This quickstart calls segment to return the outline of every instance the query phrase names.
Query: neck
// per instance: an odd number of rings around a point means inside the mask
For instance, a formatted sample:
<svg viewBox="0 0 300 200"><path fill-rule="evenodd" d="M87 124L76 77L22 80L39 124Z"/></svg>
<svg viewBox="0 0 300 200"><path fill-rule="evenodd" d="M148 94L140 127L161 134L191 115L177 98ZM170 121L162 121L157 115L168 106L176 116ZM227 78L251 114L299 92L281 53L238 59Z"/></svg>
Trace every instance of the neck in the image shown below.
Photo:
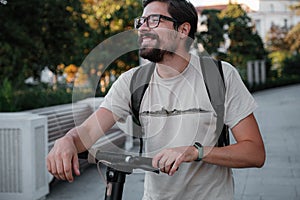
<svg viewBox="0 0 300 200"><path fill-rule="evenodd" d="M157 71L160 77L165 78L170 78L178 75L184 71L188 65L190 60L191 55L187 52L185 52L181 54L165 55L162 61L158 63L157 64Z"/></svg>

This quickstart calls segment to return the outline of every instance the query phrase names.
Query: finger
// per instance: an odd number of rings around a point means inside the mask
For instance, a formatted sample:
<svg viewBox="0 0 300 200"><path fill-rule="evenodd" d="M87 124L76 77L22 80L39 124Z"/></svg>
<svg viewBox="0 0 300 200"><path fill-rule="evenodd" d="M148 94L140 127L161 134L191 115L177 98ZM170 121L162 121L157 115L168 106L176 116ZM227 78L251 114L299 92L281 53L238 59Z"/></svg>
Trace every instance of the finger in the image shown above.
<svg viewBox="0 0 300 200"><path fill-rule="evenodd" d="M174 173L178 170L179 166L182 162L183 161L179 158L177 159L176 160L173 164L168 174L171 176L175 174Z"/></svg>
<svg viewBox="0 0 300 200"><path fill-rule="evenodd" d="M161 152L157 154L153 157L152 162L152 166L155 168L159 168L159 162L162 157L163 157L163 153Z"/></svg>
<svg viewBox="0 0 300 200"><path fill-rule="evenodd" d="M76 156L74 156L72 161L73 169L76 175L79 176L80 174L79 166L79 162L77 154L74 155Z"/></svg>
<svg viewBox="0 0 300 200"><path fill-rule="evenodd" d="M163 158L160 159L158 163L158 167L161 169L165 168L167 160L163 157Z"/></svg>
<svg viewBox="0 0 300 200"><path fill-rule="evenodd" d="M47 156L46 161L46 163L48 172L52 173L51 172L51 164L49 158Z"/></svg>
<svg viewBox="0 0 300 200"><path fill-rule="evenodd" d="M169 175L169 172L173 165L175 161L173 160L169 160L171 161L167 161L165 164L165 168L164 166L165 170L164 168L166 174L167 172Z"/></svg>
<svg viewBox="0 0 300 200"><path fill-rule="evenodd" d="M50 155L49 157L49 162L50 168L49 172L52 174L53 174L54 177L58 179L60 179L57 173L56 164L55 159L52 159Z"/></svg>
<svg viewBox="0 0 300 200"><path fill-rule="evenodd" d="M63 167L63 175L66 179L67 181L72 182L73 180L71 161L72 160L67 157L64 157L62 161Z"/></svg>
<svg viewBox="0 0 300 200"><path fill-rule="evenodd" d="M57 175L59 178L59 179L63 180L67 180L66 179L64 172L64 169L63 162L61 158L57 158L55 162L56 162Z"/></svg>

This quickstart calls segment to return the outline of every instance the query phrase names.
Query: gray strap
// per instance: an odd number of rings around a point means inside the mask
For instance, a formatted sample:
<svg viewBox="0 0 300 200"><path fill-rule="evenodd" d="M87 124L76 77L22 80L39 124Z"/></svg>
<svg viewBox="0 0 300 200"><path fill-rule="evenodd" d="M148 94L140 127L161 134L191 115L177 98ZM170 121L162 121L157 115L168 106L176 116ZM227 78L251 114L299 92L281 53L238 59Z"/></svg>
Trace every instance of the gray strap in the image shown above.
<svg viewBox="0 0 300 200"><path fill-rule="evenodd" d="M225 106L224 108L225 100L225 85L222 74L221 75L222 71L219 70L217 60L216 62L213 58L207 57L200 57L200 62L203 75L205 84L210 98L211 103L214 109L217 114L217 125L215 133L218 137L220 136L224 127L224 120Z"/></svg>
<svg viewBox="0 0 300 200"><path fill-rule="evenodd" d="M142 155L143 149L143 134L142 129L139 118L139 112L141 104L144 94L147 89L149 85L149 83L155 68L155 63L147 63L139 68L135 71L132 77L130 86L131 98L131 105L133 124L133 137L141 139L140 140L140 148L139 152L141 156Z"/></svg>

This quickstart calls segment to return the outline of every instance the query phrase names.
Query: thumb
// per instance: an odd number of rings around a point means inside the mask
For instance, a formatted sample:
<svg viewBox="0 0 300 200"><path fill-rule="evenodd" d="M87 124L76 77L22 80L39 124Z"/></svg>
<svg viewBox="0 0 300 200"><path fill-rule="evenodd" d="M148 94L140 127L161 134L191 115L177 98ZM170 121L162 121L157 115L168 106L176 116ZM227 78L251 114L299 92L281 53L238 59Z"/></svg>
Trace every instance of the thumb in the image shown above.
<svg viewBox="0 0 300 200"><path fill-rule="evenodd" d="M76 175L79 176L80 174L79 166L79 162L77 154L75 154L73 158L72 163L73 169Z"/></svg>

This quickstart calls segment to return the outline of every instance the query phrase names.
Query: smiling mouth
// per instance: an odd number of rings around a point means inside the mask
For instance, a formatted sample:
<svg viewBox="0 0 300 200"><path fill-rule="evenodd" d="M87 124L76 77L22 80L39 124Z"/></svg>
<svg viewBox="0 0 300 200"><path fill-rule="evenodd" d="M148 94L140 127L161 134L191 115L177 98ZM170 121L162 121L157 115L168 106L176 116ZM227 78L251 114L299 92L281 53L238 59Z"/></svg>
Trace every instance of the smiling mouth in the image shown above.
<svg viewBox="0 0 300 200"><path fill-rule="evenodd" d="M139 36L139 40L138 40L140 45L142 45L144 43L148 43L154 40L157 40L158 38L158 36L154 34L146 33L147 34L143 34Z"/></svg>

